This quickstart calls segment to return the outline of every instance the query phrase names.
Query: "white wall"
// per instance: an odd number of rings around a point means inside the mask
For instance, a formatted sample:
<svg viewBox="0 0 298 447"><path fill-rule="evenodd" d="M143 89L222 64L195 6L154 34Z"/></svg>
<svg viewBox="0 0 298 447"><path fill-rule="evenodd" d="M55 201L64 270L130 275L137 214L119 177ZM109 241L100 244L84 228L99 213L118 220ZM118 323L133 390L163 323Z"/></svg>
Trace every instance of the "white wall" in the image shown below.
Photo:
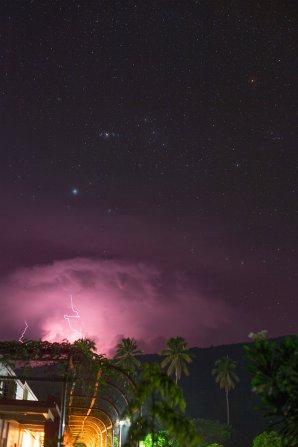
<svg viewBox="0 0 298 447"><path fill-rule="evenodd" d="M30 400L34 400L34 401L38 400L34 393L26 382L23 384L20 380L16 379L15 381L16 387L16 394L15 398L19 400L24 400L22 399ZM0 363L0 375L7 376L16 376L15 372L8 366L7 366L2 363Z"/></svg>
<svg viewBox="0 0 298 447"><path fill-rule="evenodd" d="M35 432L31 430L30 431L26 430L21 430L20 435L20 442L18 446L16 447L41 447L43 443L43 438L42 433L38 432ZM11 446L7 445L7 447L13 447L15 446Z"/></svg>

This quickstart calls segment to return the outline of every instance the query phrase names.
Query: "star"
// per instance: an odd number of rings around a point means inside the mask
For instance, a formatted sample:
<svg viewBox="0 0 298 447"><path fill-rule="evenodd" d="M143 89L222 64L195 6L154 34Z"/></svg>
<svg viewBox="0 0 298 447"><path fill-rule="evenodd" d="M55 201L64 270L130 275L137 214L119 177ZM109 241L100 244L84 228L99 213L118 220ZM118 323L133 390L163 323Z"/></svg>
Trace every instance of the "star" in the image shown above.
<svg viewBox="0 0 298 447"><path fill-rule="evenodd" d="M259 83L259 79L255 76L251 76L249 79L249 85L252 87L257 87L257 86Z"/></svg>
<svg viewBox="0 0 298 447"><path fill-rule="evenodd" d="M116 132L105 130L100 129L99 132L99 137L106 140L109 139L114 139L119 137L119 133L117 132Z"/></svg>

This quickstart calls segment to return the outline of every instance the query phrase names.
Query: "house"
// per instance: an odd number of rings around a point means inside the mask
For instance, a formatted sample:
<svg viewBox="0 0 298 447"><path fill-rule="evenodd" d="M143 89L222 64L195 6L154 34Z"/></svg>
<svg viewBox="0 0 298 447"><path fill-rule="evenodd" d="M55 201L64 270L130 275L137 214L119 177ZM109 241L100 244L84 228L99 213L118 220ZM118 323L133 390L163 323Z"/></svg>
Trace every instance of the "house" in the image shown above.
<svg viewBox="0 0 298 447"><path fill-rule="evenodd" d="M57 443L60 423L60 411L59 407L55 401L39 401L33 391L25 380L20 380L9 366L0 363L0 447L39 447L55 445Z"/></svg>
<svg viewBox="0 0 298 447"><path fill-rule="evenodd" d="M113 447L116 437L120 445L125 435L121 425L121 419L130 398L134 384L129 375L110 362L91 362L84 354L84 350L76 348L67 344L58 347L48 342L40 342L38 353L34 352L32 356L34 360L31 364L30 376L16 374L11 368L4 365L4 358L13 359L20 364L20 371L27 371L22 365L26 364L29 355L37 344L34 342L27 342L25 353L18 349L15 353L16 345L14 341L0 342L0 447L63 447L83 446L87 447ZM57 396L49 399L48 394ZM35 385L35 392L30 388Z"/></svg>

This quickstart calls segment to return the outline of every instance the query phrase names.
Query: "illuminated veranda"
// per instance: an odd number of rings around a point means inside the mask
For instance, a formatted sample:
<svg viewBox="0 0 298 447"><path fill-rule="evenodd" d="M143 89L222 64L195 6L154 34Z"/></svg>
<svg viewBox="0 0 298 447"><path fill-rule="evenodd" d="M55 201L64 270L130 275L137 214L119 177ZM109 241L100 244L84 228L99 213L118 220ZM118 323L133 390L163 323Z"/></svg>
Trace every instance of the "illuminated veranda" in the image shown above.
<svg viewBox="0 0 298 447"><path fill-rule="evenodd" d="M113 447L113 436L119 436L120 427L119 422L129 400L132 383L126 374L117 369L111 367L100 372L99 374L92 393L83 393L79 386L74 386L69 394L68 410L66 418L66 442L69 435L71 445L80 444L84 444L88 447Z"/></svg>
<svg viewBox="0 0 298 447"><path fill-rule="evenodd" d="M99 362L90 362L71 348L68 352L68 345L60 352L52 353L50 344L46 345L46 351L43 346L44 342L40 342L42 346L41 351L28 360L26 358L26 375L24 375L25 369L18 369L17 379L27 381L34 390L34 383L40 382L49 395L54 384L60 388L59 410L56 415L54 423L45 424L42 419L33 426L28 423L26 429L33 437L36 432L40 433L39 440L33 447L50 447L54 445L71 447L75 445L90 447L112 447L114 435L118 437L121 430L119 422L130 399L134 384L126 373L102 357ZM12 351L14 353L13 362L23 362L22 351L14 352L8 342L0 342L0 353L6 362ZM45 373L38 377L40 371L36 365L44 364L49 365L50 377L46 377ZM18 420L19 406L15 404L14 419ZM23 413L22 423L26 425L26 414ZM28 370L28 362L31 366ZM16 447L21 447L17 443Z"/></svg>

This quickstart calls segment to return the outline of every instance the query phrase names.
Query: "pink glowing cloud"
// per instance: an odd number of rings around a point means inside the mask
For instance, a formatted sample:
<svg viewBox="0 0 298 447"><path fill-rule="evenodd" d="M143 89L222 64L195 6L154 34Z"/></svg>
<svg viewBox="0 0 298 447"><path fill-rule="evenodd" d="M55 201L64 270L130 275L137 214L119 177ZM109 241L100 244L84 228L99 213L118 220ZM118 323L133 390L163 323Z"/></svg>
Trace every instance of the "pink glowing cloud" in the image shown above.
<svg viewBox="0 0 298 447"><path fill-rule="evenodd" d="M124 336L136 338L148 353L161 348L164 340L171 336L182 335L193 345L217 328L228 323L231 318L231 310L222 302L216 299L210 300L200 292L199 284L180 272L166 273L156 267L142 263L133 263L121 261L106 261L83 258L67 260L54 262L53 264L20 269L11 275L4 283L0 284L0 291L5 301L8 314L13 310L14 317L30 322L30 328L35 326L35 334L25 333L28 338L38 334L42 338L50 341L73 340L77 338L80 331L84 337L94 338L99 351L110 354L118 341ZM70 313L70 294L75 302L75 310L80 314L80 320L73 320L70 328L64 317Z"/></svg>

